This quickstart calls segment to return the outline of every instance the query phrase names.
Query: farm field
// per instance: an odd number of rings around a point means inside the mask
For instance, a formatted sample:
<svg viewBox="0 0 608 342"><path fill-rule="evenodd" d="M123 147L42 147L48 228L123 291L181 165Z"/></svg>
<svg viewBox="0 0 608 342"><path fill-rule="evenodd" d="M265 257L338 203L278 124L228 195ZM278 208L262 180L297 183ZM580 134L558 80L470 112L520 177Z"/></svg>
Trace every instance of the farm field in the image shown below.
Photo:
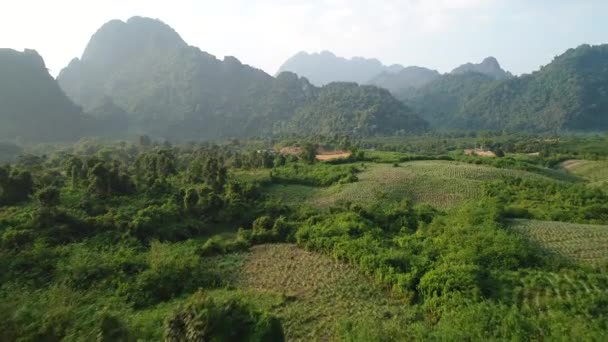
<svg viewBox="0 0 608 342"><path fill-rule="evenodd" d="M588 300L601 302L605 298L608 293L608 276L604 274L587 274L583 272L551 272L530 270L516 273L514 276L519 279L519 285L518 290L513 293L516 297L514 301L526 309L539 310L542 314L550 305L568 305L572 306L576 305L576 301L583 297Z"/></svg>
<svg viewBox="0 0 608 342"><path fill-rule="evenodd" d="M601 265L608 263L608 226L602 225L575 224L559 222L528 220L518 220L513 220L511 228L527 237L549 251L554 252L570 259L589 264Z"/></svg>
<svg viewBox="0 0 608 342"><path fill-rule="evenodd" d="M608 161L605 160L601 161L579 160L568 160L561 164L561 168L572 174L589 181L591 186L599 186L608 184Z"/></svg>
<svg viewBox="0 0 608 342"><path fill-rule="evenodd" d="M380 325L403 317L407 304L381 288L373 285L373 281L352 266L336 261L325 255L309 252L294 245L285 243L254 246L249 252L236 254L239 262L234 261L235 256L217 257L213 263L222 263L221 258L227 258L227 264L232 265L235 276L232 290L212 291L215 297L229 296L237 293L260 306L266 308L281 319L287 339L291 341L335 340L342 324L348 321L354 323L371 318Z"/></svg>
<svg viewBox="0 0 608 342"><path fill-rule="evenodd" d="M269 189L269 193L278 200L291 204L304 202L312 206L321 208L347 202L365 206L408 199L421 204L428 204L440 209L449 209L465 201L476 197L481 194L484 182L503 177L514 177L544 179L549 180L553 178L519 170L494 168L494 167L450 161L413 161L400 164L396 167L389 164L366 163L358 175L359 181L352 183L335 185L325 188L295 185L272 185Z"/></svg>

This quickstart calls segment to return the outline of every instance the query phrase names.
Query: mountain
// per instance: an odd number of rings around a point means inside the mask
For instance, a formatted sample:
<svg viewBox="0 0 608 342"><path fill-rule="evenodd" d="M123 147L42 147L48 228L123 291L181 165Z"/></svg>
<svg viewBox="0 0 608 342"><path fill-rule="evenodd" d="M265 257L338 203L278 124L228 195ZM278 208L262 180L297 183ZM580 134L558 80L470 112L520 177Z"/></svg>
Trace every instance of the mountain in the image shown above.
<svg viewBox="0 0 608 342"><path fill-rule="evenodd" d="M8 140L19 139L24 141L41 142L57 142L74 140L90 129L90 120L82 114L81 108L77 106L66 96L57 83L49 73L41 56L35 50L27 50L20 52L9 49L0 49L0 138Z"/></svg>
<svg viewBox="0 0 608 342"><path fill-rule="evenodd" d="M99 104L104 102L116 112L122 109L126 114L129 132L133 134L149 134L176 140L193 140L277 134L303 133L301 124L292 121L303 115L323 115L328 126L315 128L311 133L340 131L352 128L367 133L404 130L409 131L425 130L426 124L405 107L387 115L383 111L393 107L395 99L391 96L377 96L378 89L367 87L325 87L317 88L305 79L289 73L280 74L275 78L258 69L243 64L234 57L226 57L222 60L187 44L171 27L156 19L135 17L124 22L116 20L106 23L92 37L80 59L74 59L58 76L58 83L72 99L93 114L108 111L98 109ZM349 94L331 97L336 101L333 108L354 108L357 112L347 113L341 110L324 110L316 101L327 101L323 94L343 91ZM395 120L386 123L373 119L362 119L356 123L377 126L361 127L346 121L344 128L329 124L374 114L381 118L390 115Z"/></svg>
<svg viewBox="0 0 608 342"><path fill-rule="evenodd" d="M495 79L504 79L512 77L511 73L508 72L502 69L496 58L492 57L486 57L481 63L477 64L470 63L464 64L452 70L451 74L460 74L472 72L481 73L489 76Z"/></svg>
<svg viewBox="0 0 608 342"><path fill-rule="evenodd" d="M377 86L382 87L396 94L411 91L420 88L433 81L439 78L442 75L437 71L422 67L411 66L402 69L397 72L383 72L371 79L368 83Z"/></svg>
<svg viewBox="0 0 608 342"><path fill-rule="evenodd" d="M497 79L485 73L473 72L458 72L443 76L421 88L413 94L405 92L397 96L411 107L436 128L475 130L483 129L551 132L560 131L600 131L608 129L608 45L591 46L583 45L575 49L570 49L536 72L527 75Z"/></svg>
<svg viewBox="0 0 608 342"><path fill-rule="evenodd" d="M572 131L595 131L608 130L608 45L595 46L583 45L575 49L570 49L536 72L516 78L503 80L492 84L467 104L466 108L458 113L456 121L459 126L465 128L478 128L547 131L567 130Z"/></svg>
<svg viewBox="0 0 608 342"><path fill-rule="evenodd" d="M368 59L360 57L356 57L349 59L339 57L328 51L324 51L320 53L312 53L300 52L287 60L279 69L278 73L289 71L295 73L308 79L315 85L320 86L333 82L353 82L361 84L367 83L373 78L382 73L393 73L398 72L404 68L399 65L386 66L376 59Z"/></svg>

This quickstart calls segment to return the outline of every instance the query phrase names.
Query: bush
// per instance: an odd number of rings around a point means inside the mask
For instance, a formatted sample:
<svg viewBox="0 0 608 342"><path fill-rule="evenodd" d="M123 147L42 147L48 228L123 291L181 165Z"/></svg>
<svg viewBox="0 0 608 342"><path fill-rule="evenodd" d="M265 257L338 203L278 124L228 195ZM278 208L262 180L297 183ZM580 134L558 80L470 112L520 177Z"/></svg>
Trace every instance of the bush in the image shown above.
<svg viewBox="0 0 608 342"><path fill-rule="evenodd" d="M168 317L165 322L165 340L169 342L196 341L261 341L284 341L284 334L279 320L267 313L256 310L250 306L236 299L230 299L219 302L199 291L188 300L187 304L181 307Z"/></svg>

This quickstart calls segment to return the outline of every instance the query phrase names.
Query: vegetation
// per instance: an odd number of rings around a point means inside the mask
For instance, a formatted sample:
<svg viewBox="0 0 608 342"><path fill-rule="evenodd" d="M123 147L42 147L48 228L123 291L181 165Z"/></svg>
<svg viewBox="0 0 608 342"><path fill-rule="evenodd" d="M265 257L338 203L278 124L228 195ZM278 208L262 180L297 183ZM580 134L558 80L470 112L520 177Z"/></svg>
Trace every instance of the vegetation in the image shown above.
<svg viewBox="0 0 608 342"><path fill-rule="evenodd" d="M256 141L244 143L169 145L142 136L138 143L96 144L90 141L19 157L0 171L0 312L6 313L0 324L0 340L275 340L362 340L531 339L602 339L606 337L605 306L608 285L603 242L605 226L569 225L562 222L606 223L606 192L558 170L563 160L572 159L572 147L601 159L594 139L566 139L537 156L480 157L433 150L420 154L424 138L409 140L407 153L377 150L359 152L362 143L343 137L300 140L304 153L291 157L258 148ZM321 143L354 151L353 160L323 162L308 158L307 149ZM522 217L561 222L520 221ZM283 141L276 146L289 146L294 141ZM381 139L365 143L389 144ZM493 144L506 144L510 139L501 139ZM538 148L531 139L529 148Z"/></svg>

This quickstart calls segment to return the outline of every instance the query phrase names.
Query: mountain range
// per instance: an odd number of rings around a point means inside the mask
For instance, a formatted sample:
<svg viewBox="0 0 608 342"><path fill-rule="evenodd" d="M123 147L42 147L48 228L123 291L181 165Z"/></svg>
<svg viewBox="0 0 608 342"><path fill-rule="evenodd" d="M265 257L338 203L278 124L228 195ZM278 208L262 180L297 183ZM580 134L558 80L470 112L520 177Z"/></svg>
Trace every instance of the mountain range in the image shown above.
<svg viewBox="0 0 608 342"><path fill-rule="evenodd" d="M279 69L277 74L287 71L295 73L306 78L313 84L320 86L334 82L353 82L361 84L369 83L370 80L382 73L397 73L405 68L397 64L389 66L383 65L378 59L369 59L361 57L356 57L349 59L339 57L328 51L323 51L319 53L309 53L302 51L288 59Z"/></svg>
<svg viewBox="0 0 608 342"><path fill-rule="evenodd" d="M156 19L134 17L124 22L116 19L103 25L91 38L80 59L74 59L60 73L57 79L60 86L73 101L95 116L101 111L108 118L107 110L97 110L105 102L105 108L115 108L116 118L123 121L125 114L129 134L149 134L173 140L193 140L285 134L304 134L346 132L360 134L392 134L396 132L422 132L428 125L383 88L342 82L319 88L292 73L280 74L275 78L260 70L244 64L234 57L226 57L222 60L186 43L171 27Z"/></svg>
<svg viewBox="0 0 608 342"><path fill-rule="evenodd" d="M387 135L425 132L429 129L555 131L595 131L608 130L608 45L584 46L569 50L533 74L514 76L502 69L496 58L488 57L478 64L467 63L446 74L422 67L386 66L374 59L357 58L348 60L326 52L314 54L299 53L281 68L286 70L305 64L307 69L281 72L274 77L229 56L220 59L186 43L171 27L156 19L133 17L125 22L113 20L105 24L92 36L81 57L73 59L60 73L56 80L50 76L40 55L32 49L21 52L0 48L0 139L41 142L73 140L86 135L119 138L142 134L179 141L261 136L328 134Z"/></svg>

